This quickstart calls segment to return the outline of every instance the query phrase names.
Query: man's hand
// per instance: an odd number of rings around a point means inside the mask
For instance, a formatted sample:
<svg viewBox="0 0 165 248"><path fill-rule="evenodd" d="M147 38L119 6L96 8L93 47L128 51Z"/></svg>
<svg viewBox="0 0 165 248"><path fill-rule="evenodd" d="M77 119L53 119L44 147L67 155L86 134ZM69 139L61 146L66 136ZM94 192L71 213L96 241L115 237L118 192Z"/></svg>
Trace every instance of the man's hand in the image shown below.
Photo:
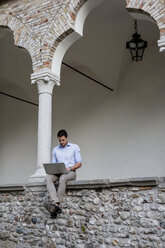
<svg viewBox="0 0 165 248"><path fill-rule="evenodd" d="M70 172L71 168L71 167L65 169L69 172Z"/></svg>
<svg viewBox="0 0 165 248"><path fill-rule="evenodd" d="M81 167L83 165L81 164L83 163L79 162L74 165L68 168L66 168L68 172L73 171Z"/></svg>

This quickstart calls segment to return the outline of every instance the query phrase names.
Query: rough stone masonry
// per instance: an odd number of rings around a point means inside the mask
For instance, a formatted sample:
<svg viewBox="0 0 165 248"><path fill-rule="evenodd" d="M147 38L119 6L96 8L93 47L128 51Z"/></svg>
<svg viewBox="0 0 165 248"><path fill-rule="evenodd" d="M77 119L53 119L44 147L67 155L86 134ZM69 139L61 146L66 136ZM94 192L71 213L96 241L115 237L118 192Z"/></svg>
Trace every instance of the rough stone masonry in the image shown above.
<svg viewBox="0 0 165 248"><path fill-rule="evenodd" d="M151 186L128 186L98 185L93 185L87 183L79 187L79 182L76 182L76 186L71 182L66 195L64 203L62 205L63 212L55 219L50 218L49 214L43 206L44 202L49 200L45 186L28 186L17 189L11 187L7 190L1 188L0 199L0 248L36 248L40 247L49 248L109 248L114 247L118 248L122 247L137 248L165 248L165 187Z"/></svg>

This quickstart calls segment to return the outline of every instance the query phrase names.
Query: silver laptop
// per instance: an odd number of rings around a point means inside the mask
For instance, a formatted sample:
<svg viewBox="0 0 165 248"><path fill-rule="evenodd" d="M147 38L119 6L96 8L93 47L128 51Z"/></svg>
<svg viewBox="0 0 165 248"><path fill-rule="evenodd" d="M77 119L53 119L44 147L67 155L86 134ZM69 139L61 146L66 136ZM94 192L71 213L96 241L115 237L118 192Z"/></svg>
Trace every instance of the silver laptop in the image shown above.
<svg viewBox="0 0 165 248"><path fill-rule="evenodd" d="M63 163L47 163L43 164L43 165L47 174L67 174L68 172L66 169L65 164Z"/></svg>

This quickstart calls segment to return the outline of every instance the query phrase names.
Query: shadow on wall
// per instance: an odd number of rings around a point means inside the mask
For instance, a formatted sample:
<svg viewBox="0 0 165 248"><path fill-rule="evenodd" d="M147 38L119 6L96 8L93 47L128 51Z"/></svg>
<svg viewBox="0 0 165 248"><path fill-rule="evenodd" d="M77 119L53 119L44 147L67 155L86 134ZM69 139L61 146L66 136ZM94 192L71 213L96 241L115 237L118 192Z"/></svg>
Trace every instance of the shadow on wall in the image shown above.
<svg viewBox="0 0 165 248"><path fill-rule="evenodd" d="M37 144L37 107L16 100L2 95L0 97L0 110L1 114L0 125L0 135L1 139L0 148L0 183L12 183L27 182L29 176L35 168L37 150L36 152ZM22 90L17 87L15 87L16 92L19 92L22 96L27 94L22 94Z"/></svg>
<svg viewBox="0 0 165 248"><path fill-rule="evenodd" d="M97 111L98 107L105 101L110 98L110 99L114 98L113 93L109 90L97 84L85 77L79 74L68 69L63 66L62 69L61 86L55 88L53 100L53 123L55 123L56 129L61 128L61 122L65 126L71 127L76 129L78 123L88 119L93 112ZM92 71L87 68L83 67L76 67L76 69L80 70L96 79L96 80L100 80ZM53 132L53 141L56 136Z"/></svg>
<svg viewBox="0 0 165 248"><path fill-rule="evenodd" d="M165 91L164 78L164 58L155 45L155 47L150 47L145 54L144 60L140 63L131 63L120 82L120 89L117 95L103 89L99 86L92 84L86 79L77 74L67 71L62 76L62 86L56 89L53 101L53 145L56 141L56 134L58 129L63 128L67 129L72 142L79 144L82 152L83 160L84 165L79 173L79 179L112 178L123 178L143 176L159 176L164 174L164 166L165 160L164 156L165 138L165 124L164 109L165 105L164 96Z"/></svg>
<svg viewBox="0 0 165 248"><path fill-rule="evenodd" d="M0 111L1 115L0 122L0 135L1 139L0 144L0 183L14 183L27 182L29 175L31 175L36 166L37 142L37 107L29 104L6 96L1 94L0 97ZM0 28L0 66L1 70L0 75L0 91L19 98L36 103L38 98L36 87L31 86L30 77L32 70L32 63L30 55L26 49L15 46L14 43L13 32L8 28Z"/></svg>
<svg viewBox="0 0 165 248"><path fill-rule="evenodd" d="M64 73L63 70L63 66L62 67L61 86L63 93L72 106L68 107L76 110L77 109L81 109L86 115L88 110L90 112L92 111L98 107L105 99L113 96L113 92L96 83L89 79L76 72L72 71L69 69L64 68ZM92 70L85 66L80 65L76 62L74 63L78 65L76 66L75 67L73 62L73 67L74 67L80 71L81 71L87 75L89 75L93 78L101 82L101 80L96 73L95 74ZM76 105L74 101L70 95L74 95L76 103ZM63 87L67 87L67 90L63 91ZM84 95L84 89L86 89L86 90ZM74 77L74 80L71 78ZM76 85L75 83L76 80Z"/></svg>
<svg viewBox="0 0 165 248"><path fill-rule="evenodd" d="M0 89L1 91L5 91L5 93L9 94L13 91L15 86L17 86L23 90L21 91L14 91L15 95L16 96L22 98L25 96L26 100L35 101L37 100L36 88L31 86L31 81L30 76L32 72L32 64L31 57L29 53L26 49L19 47L15 46L14 43L13 32L8 28L0 28L0 67L1 68L0 75ZM26 91L26 96L22 93Z"/></svg>

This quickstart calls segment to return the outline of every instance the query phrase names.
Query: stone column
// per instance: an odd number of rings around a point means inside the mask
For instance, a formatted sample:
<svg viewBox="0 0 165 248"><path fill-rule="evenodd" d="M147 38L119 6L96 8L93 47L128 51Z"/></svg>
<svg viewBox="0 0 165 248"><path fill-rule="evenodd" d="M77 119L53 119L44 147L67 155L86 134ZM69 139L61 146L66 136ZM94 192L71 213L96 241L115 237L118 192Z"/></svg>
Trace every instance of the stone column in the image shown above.
<svg viewBox="0 0 165 248"><path fill-rule="evenodd" d="M59 78L49 70L45 68L45 70L32 74L32 84L37 83L38 90L39 96L38 122L38 144L37 165L36 172L32 175L30 176L29 181L30 182L44 182L46 173L43 167L43 163L49 163L51 160L51 145L52 123L52 97L53 89L55 85L60 85L59 80Z"/></svg>

